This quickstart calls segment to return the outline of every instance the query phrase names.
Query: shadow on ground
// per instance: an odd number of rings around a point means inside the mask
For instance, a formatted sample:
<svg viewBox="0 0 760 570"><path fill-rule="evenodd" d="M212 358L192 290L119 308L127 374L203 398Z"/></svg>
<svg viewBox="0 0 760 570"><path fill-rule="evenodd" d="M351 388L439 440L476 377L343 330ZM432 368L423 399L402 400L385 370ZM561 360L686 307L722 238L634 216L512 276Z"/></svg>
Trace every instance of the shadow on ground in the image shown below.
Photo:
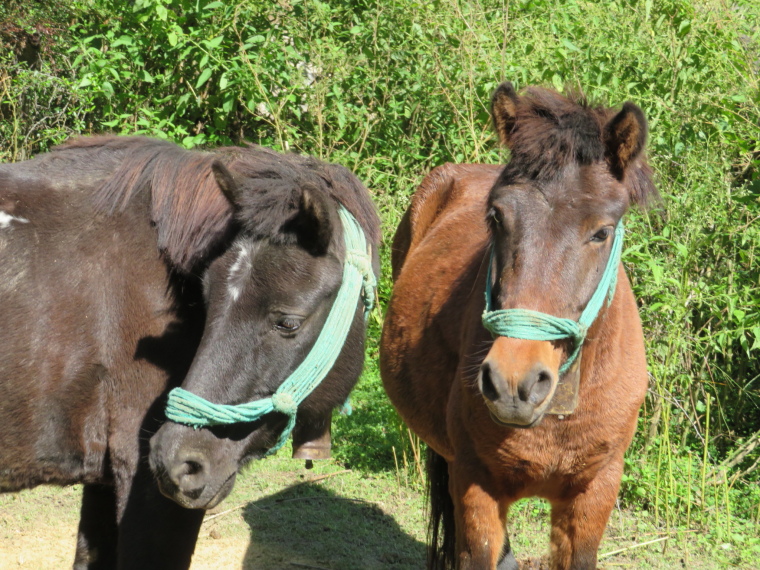
<svg viewBox="0 0 760 570"><path fill-rule="evenodd" d="M315 484L302 483L255 502L249 503L244 510L244 519L251 529L251 539L243 564L244 570L284 570L300 568L322 570L373 570L377 569L416 570L424 567L425 545L404 533L393 519L374 504L339 496Z"/></svg>

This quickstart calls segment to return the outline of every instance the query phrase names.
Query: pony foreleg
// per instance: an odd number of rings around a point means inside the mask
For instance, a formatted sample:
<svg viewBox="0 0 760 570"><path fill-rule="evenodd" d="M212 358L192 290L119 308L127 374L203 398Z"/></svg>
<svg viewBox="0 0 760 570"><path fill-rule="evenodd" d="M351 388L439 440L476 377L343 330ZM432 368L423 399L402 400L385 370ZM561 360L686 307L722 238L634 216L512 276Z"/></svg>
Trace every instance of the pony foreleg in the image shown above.
<svg viewBox="0 0 760 570"><path fill-rule="evenodd" d="M597 551L609 517L615 504L622 472L622 458L610 463L600 471L583 492L566 501L553 502L551 518L551 570L594 570L597 566Z"/></svg>
<svg viewBox="0 0 760 570"><path fill-rule="evenodd" d="M116 567L117 532L116 517L116 500L114 488L110 486L89 484L84 486L83 491L75 559L73 566L74 570L89 570L112 569Z"/></svg>
<svg viewBox="0 0 760 570"><path fill-rule="evenodd" d="M114 472L116 495L118 535L117 544L117 566L119 570L185 570L189 568L197 537L205 512L199 509L193 510L184 508L162 495L149 467L144 450L141 461L135 461L137 455L126 452L111 454L121 460L113 462L119 467Z"/></svg>
<svg viewBox="0 0 760 570"><path fill-rule="evenodd" d="M138 473L133 482L124 512L119 523L118 554L119 570L186 570L189 566L205 511L198 509L185 509L161 494L156 483L148 473Z"/></svg>
<svg viewBox="0 0 760 570"><path fill-rule="evenodd" d="M509 503L500 503L484 483L473 478L472 466L463 466L459 470L455 464L451 464L450 492L454 505L454 512L456 523L456 550L458 570L517 570L518 565L511 551L505 530L506 516Z"/></svg>

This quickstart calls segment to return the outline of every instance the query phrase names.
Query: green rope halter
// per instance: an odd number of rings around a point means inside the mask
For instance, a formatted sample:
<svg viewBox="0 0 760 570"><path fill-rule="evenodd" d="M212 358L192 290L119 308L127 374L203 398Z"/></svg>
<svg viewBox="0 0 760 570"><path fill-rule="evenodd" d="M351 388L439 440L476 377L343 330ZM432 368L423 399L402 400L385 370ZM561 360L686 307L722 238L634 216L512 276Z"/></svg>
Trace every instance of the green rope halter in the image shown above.
<svg viewBox="0 0 760 570"><path fill-rule="evenodd" d="M560 375L564 374L571 366L579 354L587 333L605 302L610 303L614 295L622 247L624 229L621 219L616 226L611 251L602 277L594 293L577 322L543 313L526 309L492 310L492 284L491 273L494 253L492 245L487 277L486 292L486 305L482 317L483 326L494 335L528 340L549 341L569 338L573 339L573 350L559 370Z"/></svg>
<svg viewBox="0 0 760 570"><path fill-rule="evenodd" d="M332 368L342 349L355 315L357 294L361 294L365 309L364 315L366 319L374 304L376 280L372 267L371 254L360 225L344 207L340 205L339 214L343 226L346 252L342 282L336 298L324 325L312 349L293 373L285 380L271 397L237 405L215 404L181 388L175 388L169 394L166 410L166 415L169 420L196 428L217 425L256 421L271 412L276 411L289 416L289 420L277 443L265 455L273 454L282 447L294 428L298 406L320 383Z"/></svg>

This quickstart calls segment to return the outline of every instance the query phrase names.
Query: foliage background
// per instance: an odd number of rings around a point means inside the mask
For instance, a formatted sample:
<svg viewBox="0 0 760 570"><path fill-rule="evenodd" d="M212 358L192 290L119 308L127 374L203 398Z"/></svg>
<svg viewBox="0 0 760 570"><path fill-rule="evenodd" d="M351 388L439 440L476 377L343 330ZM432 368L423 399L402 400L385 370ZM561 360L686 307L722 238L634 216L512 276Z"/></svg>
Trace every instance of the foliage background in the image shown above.
<svg viewBox="0 0 760 570"><path fill-rule="evenodd" d="M614 105L631 99L643 108L650 122L649 155L663 199L655 211L631 213L624 259L639 299L649 350L650 389L634 444L629 452L621 496L623 505L652 512L661 525L703 526L718 538L760 552L757 526L760 519L760 266L755 259L760 241L760 6L749 0L615 0L599 3L583 0L334 0L223 1L197 0L79 0L68 3L8 0L0 6L0 160L23 160L73 135L106 132L146 134L171 139L189 148L252 141L279 149L310 153L353 169L372 191L382 215L388 243L417 183L431 168L444 162L505 162L490 129L487 108L490 93L501 80L583 90L590 99ZM383 395L376 364L381 312L373 314L367 371L354 397L355 415L338 419L335 436L340 459L352 467L374 472L396 470L411 484L419 484L419 442L410 437ZM24 57L33 31L42 33L41 48L31 64ZM386 303L392 286L386 276L380 287L381 302ZM388 276L388 251L384 250L384 270Z"/></svg>

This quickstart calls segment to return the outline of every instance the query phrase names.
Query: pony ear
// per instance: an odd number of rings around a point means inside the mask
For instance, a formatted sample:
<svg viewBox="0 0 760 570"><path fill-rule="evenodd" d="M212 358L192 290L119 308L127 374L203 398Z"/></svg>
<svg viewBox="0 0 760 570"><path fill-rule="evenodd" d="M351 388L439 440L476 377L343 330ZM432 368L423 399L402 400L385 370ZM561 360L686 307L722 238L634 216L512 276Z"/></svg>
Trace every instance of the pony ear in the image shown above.
<svg viewBox="0 0 760 570"><path fill-rule="evenodd" d="M297 214L287 224L285 229L296 234L299 245L314 255L323 255L327 252L332 236L333 228L327 198L320 193L308 188L304 188L301 195Z"/></svg>
<svg viewBox="0 0 760 570"><path fill-rule="evenodd" d="M218 160L214 160L211 166L212 171L218 185L223 194L233 206L238 207L241 203L241 195L242 177L230 171L223 163Z"/></svg>
<svg viewBox="0 0 760 570"><path fill-rule="evenodd" d="M604 141L606 148L606 158L612 173L617 179L622 181L626 170L641 154L646 143L648 128L646 119L640 108L631 102L626 102L623 106L621 111L610 120L604 128Z"/></svg>
<svg viewBox="0 0 760 570"><path fill-rule="evenodd" d="M500 143L505 146L510 147L510 139L516 120L516 115L518 100L518 96L511 82L508 81L501 84L494 93L491 100L491 114L495 129L499 137Z"/></svg>

